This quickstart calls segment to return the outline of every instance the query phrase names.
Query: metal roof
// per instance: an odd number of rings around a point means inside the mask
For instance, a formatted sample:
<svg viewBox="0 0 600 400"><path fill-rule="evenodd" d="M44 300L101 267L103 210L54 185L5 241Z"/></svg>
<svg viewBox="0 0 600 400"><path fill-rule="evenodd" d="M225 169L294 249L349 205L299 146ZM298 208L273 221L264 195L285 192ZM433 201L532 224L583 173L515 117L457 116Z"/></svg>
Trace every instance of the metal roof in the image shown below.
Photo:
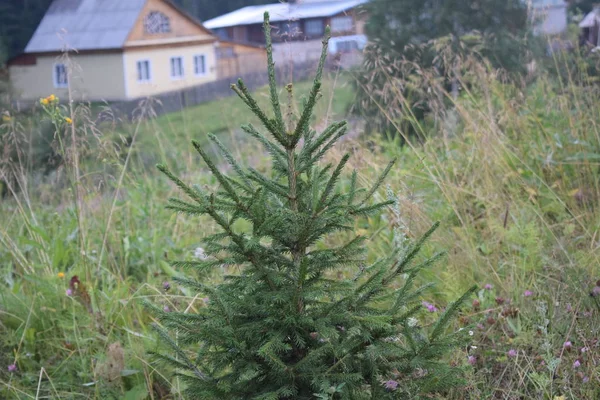
<svg viewBox="0 0 600 400"><path fill-rule="evenodd" d="M204 22L205 27L212 29L241 25L259 24L263 23L264 12L269 12L270 22L276 22L300 19L326 17L332 16L368 2L368 0L323 0L321 1L306 1L293 4L283 3L278 3L252 6L248 6L212 19Z"/></svg>
<svg viewBox="0 0 600 400"><path fill-rule="evenodd" d="M144 5L147 0L54 0L25 49L25 53L61 51L68 49L84 50L115 49L122 48Z"/></svg>
<svg viewBox="0 0 600 400"><path fill-rule="evenodd" d="M579 23L579 27L582 28L588 28L592 27L597 24L600 23L600 9L595 9L588 13L583 20Z"/></svg>

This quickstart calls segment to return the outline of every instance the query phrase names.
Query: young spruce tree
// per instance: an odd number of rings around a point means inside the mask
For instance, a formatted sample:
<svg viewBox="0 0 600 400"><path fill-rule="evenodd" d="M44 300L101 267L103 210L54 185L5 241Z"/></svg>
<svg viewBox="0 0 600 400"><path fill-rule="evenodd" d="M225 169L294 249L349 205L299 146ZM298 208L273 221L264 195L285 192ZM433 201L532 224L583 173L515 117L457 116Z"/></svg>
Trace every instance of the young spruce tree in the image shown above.
<svg viewBox="0 0 600 400"><path fill-rule="evenodd" d="M327 51L327 33L313 86L294 127L283 118L277 91L268 14L265 14L264 28L266 36L270 95L274 116L270 117L261 109L241 80L231 87L262 123L268 135L249 124L242 129L266 148L272 160L272 172L268 175L240 165L214 135L208 135L235 171L235 176L225 176L196 141L193 145L219 183L219 191L209 193L185 183L162 165L158 167L189 197L188 201L170 198L168 208L190 216L207 215L220 227L220 232L204 238L207 259L176 263L181 267L190 267L202 272L222 265L239 266L240 273L226 276L223 283L212 285L182 278L178 282L210 298L208 304L196 313L155 311L163 327L156 327L159 335L171 348L172 354L158 354L159 358L174 366L185 382L186 395L191 399L368 399L406 398L450 387L458 381L460 369L452 367L441 356L465 340L464 331L445 334L447 324L461 303L472 291L450 306L427 332L420 328L415 317L423 310L418 298L426 287L413 287L417 273L440 258L441 253L419 263L416 257L422 245L436 228L437 223L420 239L406 245L371 265L364 265L366 238L358 235L339 247L325 248L318 246L328 235L351 230L353 219L381 212L392 204L392 200L372 204L371 200L394 163L390 164L369 190L358 189L356 170L351 174L349 191L341 193L338 181L349 158L347 153L336 166L318 163L346 131L346 122L334 122L319 134L309 127L310 116L320 95L321 79ZM357 274L349 279L336 278L336 271L356 267ZM233 224L242 218L252 224L249 232L237 232ZM286 87L291 96L292 84Z"/></svg>

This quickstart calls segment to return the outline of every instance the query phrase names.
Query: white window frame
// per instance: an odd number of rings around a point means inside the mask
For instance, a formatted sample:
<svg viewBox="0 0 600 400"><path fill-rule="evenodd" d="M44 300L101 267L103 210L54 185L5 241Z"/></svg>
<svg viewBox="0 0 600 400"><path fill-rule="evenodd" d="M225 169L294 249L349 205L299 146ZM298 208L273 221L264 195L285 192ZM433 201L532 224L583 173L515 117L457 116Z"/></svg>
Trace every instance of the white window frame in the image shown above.
<svg viewBox="0 0 600 400"><path fill-rule="evenodd" d="M351 32L354 28L354 22L352 17L347 15L343 15L331 18L331 32L334 33L347 32ZM348 21L350 22L349 27L347 27ZM335 26L339 24L343 26Z"/></svg>
<svg viewBox="0 0 600 400"><path fill-rule="evenodd" d="M171 56L170 59L169 67L170 71L170 76L172 80L180 80L184 78L185 74L184 57L182 56ZM181 75L174 75L174 66L173 62L176 58L181 60L181 65L180 63L181 69Z"/></svg>
<svg viewBox="0 0 600 400"><path fill-rule="evenodd" d="M152 82L152 65L150 60L148 59L141 59L136 61L136 68L137 82L140 83L148 83ZM141 63L148 63L148 75L147 79L140 79L140 73L139 75L140 70L139 67Z"/></svg>
<svg viewBox="0 0 600 400"><path fill-rule="evenodd" d="M198 77L207 75L208 68L207 63L207 58L206 54L198 54L194 55L193 60L194 66L193 64L194 71L194 75ZM203 60L203 71L199 72L198 73L198 69L197 60L200 58L204 59Z"/></svg>
<svg viewBox="0 0 600 400"><path fill-rule="evenodd" d="M55 88L67 88L69 83L68 69L66 64L64 63L54 63L53 66L52 71L53 83ZM64 70L66 81L66 83L62 83L58 81L57 67L62 66Z"/></svg>

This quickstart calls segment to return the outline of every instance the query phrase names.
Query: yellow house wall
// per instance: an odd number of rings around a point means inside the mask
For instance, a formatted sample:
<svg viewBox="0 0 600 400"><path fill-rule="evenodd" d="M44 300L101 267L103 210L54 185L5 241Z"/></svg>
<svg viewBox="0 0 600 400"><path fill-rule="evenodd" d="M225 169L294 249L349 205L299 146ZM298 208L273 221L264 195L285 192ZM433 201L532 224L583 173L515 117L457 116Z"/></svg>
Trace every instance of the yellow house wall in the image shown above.
<svg viewBox="0 0 600 400"><path fill-rule="evenodd" d="M182 47L171 47L147 49L126 50L124 54L125 76L128 98L134 98L151 96L159 93L178 90L216 80L217 75L216 66L216 55L213 43L194 45ZM137 61L150 60L150 82L138 82L137 71ZM183 78L171 78L170 61L171 57L179 57L183 57L184 74ZM194 72L194 56L205 54L206 66L206 75L196 76Z"/></svg>
<svg viewBox="0 0 600 400"><path fill-rule="evenodd" d="M68 88L56 88L54 84L54 64L63 63L67 65L70 72L69 79L73 100L121 100L126 98L125 85L123 73L123 57L121 53L107 53L105 54L73 54L67 61L59 56L48 55L38 56L36 64L26 66L14 65L9 67L10 82L18 97L24 100L33 100L53 94L63 99L68 99Z"/></svg>

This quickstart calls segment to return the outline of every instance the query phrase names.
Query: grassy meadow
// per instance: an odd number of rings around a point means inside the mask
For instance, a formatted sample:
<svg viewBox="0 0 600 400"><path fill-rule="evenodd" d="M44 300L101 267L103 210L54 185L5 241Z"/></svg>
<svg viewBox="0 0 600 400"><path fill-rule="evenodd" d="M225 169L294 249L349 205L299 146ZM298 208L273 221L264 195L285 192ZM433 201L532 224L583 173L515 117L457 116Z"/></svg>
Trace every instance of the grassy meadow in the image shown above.
<svg viewBox="0 0 600 400"><path fill-rule="evenodd" d="M348 113L354 102L353 72L332 72L326 77L313 125L317 129L329 121L350 118L350 132L328 157L338 161L346 151L351 151L350 167L357 169L360 183L367 187L394 157L398 160L378 198L396 197L399 205L380 217L362 220L354 229L369 236L369 258L375 259L392 249L394 228L402 230L409 237L419 237L435 220L442 223L425 250L424 257L444 249L448 255L419 278L436 284L422 298L440 310L475 283L480 289L473 303L463 309L454 327L472 330L472 347L458 351L446 362L466 367L465 384L438 397L453 399L600 399L600 98L597 88L540 73L525 84L507 83L483 67L464 77L463 89L457 98L424 80L450 103L446 108L434 107L430 118L420 122L407 115L405 120L419 133L404 145L362 132L362 121ZM47 107L32 114L6 114L0 127L5 143L20 148L9 161L5 155L2 167L17 177L7 185L0 211L0 399L180 399L181 382L158 367L149 353L159 346L149 324L156 322L141 304L144 299L165 308L193 312L205 305L203 297L171 283L172 277L192 273L171 267L171 261L194 258L202 237L214 229L210 221L175 215L165 208L168 197L177 196L179 191L157 172L155 163L164 163L189 182L211 187L217 184L189 143L193 139L203 141L209 131L216 134L238 159L262 171L269 168L267 153L238 128L248 122L259 125L236 96L156 117L153 109L161 105L148 101L140 105L139 117L131 122L117 119L99 106ZM51 141L61 156L58 168L42 173L32 167L36 152L31 143L45 143L39 125L57 133ZM310 82L296 82L296 105L308 94ZM68 292L73 278L81 282L77 297ZM260 102L268 103L266 87L255 92ZM428 309L423 307L423 323L430 321ZM220 280L221 270L206 279ZM219 166L227 166L214 150ZM348 172L341 184L350 185Z"/></svg>

